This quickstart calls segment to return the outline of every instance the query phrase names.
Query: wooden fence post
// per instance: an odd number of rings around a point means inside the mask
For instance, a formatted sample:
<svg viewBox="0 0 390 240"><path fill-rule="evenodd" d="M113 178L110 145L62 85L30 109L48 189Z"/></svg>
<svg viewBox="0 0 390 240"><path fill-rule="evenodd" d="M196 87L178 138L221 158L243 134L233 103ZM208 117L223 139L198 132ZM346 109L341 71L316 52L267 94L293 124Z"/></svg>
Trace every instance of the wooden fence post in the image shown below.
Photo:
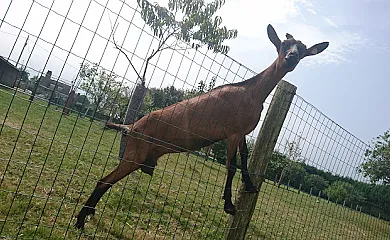
<svg viewBox="0 0 390 240"><path fill-rule="evenodd" d="M275 175L274 184L275 186L278 181L278 175Z"/></svg>
<svg viewBox="0 0 390 240"><path fill-rule="evenodd" d="M140 84L137 84L133 92L128 105L126 115L123 124L129 124L134 123L138 114L140 108L145 96L147 89L144 85ZM122 134L121 136L120 145L119 156L119 160L121 161L123 157L125 151L126 143L125 139Z"/></svg>
<svg viewBox="0 0 390 240"><path fill-rule="evenodd" d="M248 170L254 184L260 189L263 181L264 181L264 175L269 159L271 156L277 141L278 137L297 88L293 85L283 80L278 84L261 128L257 137L256 143L250 160L248 164ZM225 239L228 240L240 240L244 238L255 208L259 193L247 193L243 191L243 185L241 185L236 202L237 211L236 215L231 217L229 229L226 234Z"/></svg>

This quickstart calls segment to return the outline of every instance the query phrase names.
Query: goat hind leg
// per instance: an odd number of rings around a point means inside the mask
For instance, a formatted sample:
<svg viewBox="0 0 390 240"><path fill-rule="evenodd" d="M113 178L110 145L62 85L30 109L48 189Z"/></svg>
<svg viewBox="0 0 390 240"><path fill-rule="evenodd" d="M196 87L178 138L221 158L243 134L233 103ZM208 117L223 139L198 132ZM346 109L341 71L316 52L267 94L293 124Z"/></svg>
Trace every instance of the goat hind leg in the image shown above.
<svg viewBox="0 0 390 240"><path fill-rule="evenodd" d="M105 185L103 180L99 180L94 190L86 202L77 216L76 215L77 220L74 226L78 229L83 229L85 224L85 220L88 215L94 215L95 213L95 207L97 203L103 195L110 187L110 186L106 184Z"/></svg>
<svg viewBox="0 0 390 240"><path fill-rule="evenodd" d="M226 161L227 175L223 198L225 202L224 203L224 211L229 214L234 215L236 214L236 209L233 203L232 202L232 181L236 172L236 162L237 144L234 143L236 143L235 138L228 138L227 141L227 157Z"/></svg>
<svg viewBox="0 0 390 240"><path fill-rule="evenodd" d="M254 185L250 178L248 171L247 164L248 166L248 150L245 137L244 136L239 145L239 150L241 159L241 163L242 181L244 182L245 190L246 191L250 193L254 193L258 192L258 189Z"/></svg>
<svg viewBox="0 0 390 240"><path fill-rule="evenodd" d="M85 220L88 215L94 215L96 206L99 201L106 191L114 184L132 172L138 169L141 166L137 163L124 160L120 162L117 168L112 171L112 172L102 179L98 181L98 182L94 190L86 202L77 216L77 220L74 226L79 229L83 229L85 224Z"/></svg>

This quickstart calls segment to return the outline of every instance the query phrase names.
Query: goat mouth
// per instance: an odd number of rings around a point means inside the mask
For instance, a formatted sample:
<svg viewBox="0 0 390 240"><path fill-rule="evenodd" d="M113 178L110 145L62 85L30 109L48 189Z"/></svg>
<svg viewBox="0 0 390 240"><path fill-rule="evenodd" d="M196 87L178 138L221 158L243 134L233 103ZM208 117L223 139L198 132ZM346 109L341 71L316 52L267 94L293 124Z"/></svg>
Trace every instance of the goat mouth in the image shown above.
<svg viewBox="0 0 390 240"><path fill-rule="evenodd" d="M285 58L285 62L287 66L294 66L298 63L299 59L296 57L287 57L289 58Z"/></svg>

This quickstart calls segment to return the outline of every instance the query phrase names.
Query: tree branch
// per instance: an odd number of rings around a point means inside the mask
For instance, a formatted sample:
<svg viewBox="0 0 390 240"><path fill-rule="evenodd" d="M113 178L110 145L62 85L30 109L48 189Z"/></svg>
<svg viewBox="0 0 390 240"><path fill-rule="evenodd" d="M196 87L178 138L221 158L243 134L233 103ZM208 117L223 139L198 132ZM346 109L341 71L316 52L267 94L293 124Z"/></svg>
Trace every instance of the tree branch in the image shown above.
<svg viewBox="0 0 390 240"><path fill-rule="evenodd" d="M165 37L163 41L162 42L160 38L160 41L158 47L155 51L154 49L151 54L146 60L144 71L141 79L144 86L145 77L146 73L149 63L149 62L157 53L162 51L163 50L168 49L165 47L166 48L161 47L167 42L167 40L175 34L176 34L177 29L176 29L173 31ZM165 29L164 34L166 31Z"/></svg>
<svg viewBox="0 0 390 240"><path fill-rule="evenodd" d="M190 44L185 44L185 46L187 46L188 47L178 47L174 47L174 45L180 45L180 42L177 40L169 46L163 49L171 49L177 51L184 51L192 48L190 45L189 48L188 45ZM205 44L201 45L199 46L201 47L205 45Z"/></svg>
<svg viewBox="0 0 390 240"><path fill-rule="evenodd" d="M131 66L137 75L138 77L141 81L141 82L145 82L144 81L141 77L139 73L136 69L132 62L126 53L122 48L118 46L115 40L115 36L114 38L115 33L113 33L113 42L115 46L115 48L119 50L122 54L124 54L128 61Z"/></svg>
<svg viewBox="0 0 390 240"><path fill-rule="evenodd" d="M188 47L182 48L176 48L171 45L166 47L165 47L160 50L161 51L166 50L164 49L169 49L177 51L184 51L192 48Z"/></svg>

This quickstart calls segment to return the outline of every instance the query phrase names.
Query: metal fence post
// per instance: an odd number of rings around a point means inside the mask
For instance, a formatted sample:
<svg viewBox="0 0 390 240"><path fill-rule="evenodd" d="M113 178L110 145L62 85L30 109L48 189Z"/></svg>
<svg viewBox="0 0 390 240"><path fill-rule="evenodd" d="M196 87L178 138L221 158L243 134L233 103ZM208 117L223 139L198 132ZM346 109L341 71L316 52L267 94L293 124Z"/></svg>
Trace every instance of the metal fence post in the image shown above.
<svg viewBox="0 0 390 240"><path fill-rule="evenodd" d="M297 88L293 85L283 80L279 82L271 102L260 131L258 135L253 153L248 165L248 169L254 184L260 188L264 179L264 174L270 157L273 151L283 124L294 96ZM225 237L226 240L235 240L244 239L258 199L259 193L247 193L243 191L243 185L241 185L236 204L237 210L237 214L230 219L230 225Z"/></svg>
<svg viewBox="0 0 390 240"><path fill-rule="evenodd" d="M146 93L147 89L144 85L138 83L133 91L133 92L128 105L126 115L123 124L130 124L135 122L137 116L142 103L143 103L144 97ZM121 161L123 157L125 151L126 143L125 139L123 135L121 135L120 145L119 156L119 160Z"/></svg>

